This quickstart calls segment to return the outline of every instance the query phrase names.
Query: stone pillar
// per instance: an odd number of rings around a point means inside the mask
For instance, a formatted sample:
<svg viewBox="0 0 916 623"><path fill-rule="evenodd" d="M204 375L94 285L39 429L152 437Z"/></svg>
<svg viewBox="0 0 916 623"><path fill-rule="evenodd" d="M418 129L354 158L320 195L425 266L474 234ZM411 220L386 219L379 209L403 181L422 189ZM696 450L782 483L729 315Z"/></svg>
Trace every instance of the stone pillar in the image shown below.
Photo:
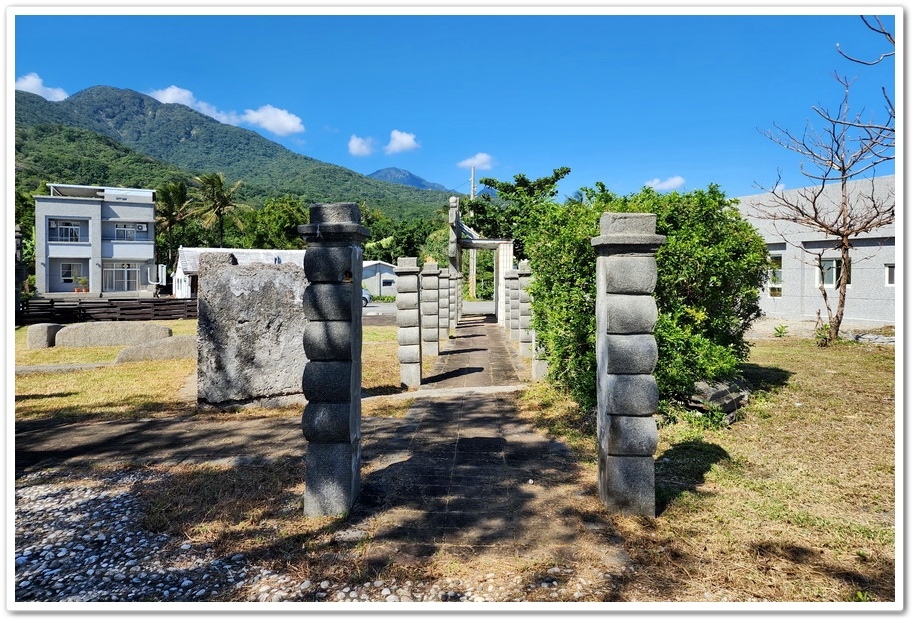
<svg viewBox="0 0 916 623"><path fill-rule="evenodd" d="M305 321L303 343L306 359L302 379L302 389L307 402L302 415L302 430L306 439L304 511L307 516L347 515L359 495L360 475L362 315L361 295L362 243L371 233L360 224L360 211L357 203L329 203L310 205L310 224L298 226L298 231L307 244L303 262L306 282L303 298Z"/></svg>
<svg viewBox="0 0 916 623"><path fill-rule="evenodd" d="M655 233L656 219L655 214L604 213L600 221L600 235L591 240L597 254L596 344L598 400L597 422L599 463L598 483L599 495L608 510L628 515L655 516L654 456L658 440L657 425L654 417L658 404L658 391L653 371L658 359L657 345L653 333L658 309L653 295L657 277L656 251L666 238Z"/></svg>
<svg viewBox="0 0 916 623"><path fill-rule="evenodd" d="M536 332L532 332L532 359L531 378L536 381L546 378L548 370L548 365L542 348L538 345Z"/></svg>
<svg viewBox="0 0 916 623"><path fill-rule="evenodd" d="M438 356L439 352L439 270L437 262L425 262L420 273L420 319L422 350L422 354Z"/></svg>
<svg viewBox="0 0 916 623"><path fill-rule="evenodd" d="M398 257L398 264L394 271L396 275L396 299L398 332L397 337L401 384L403 388L412 389L418 388L422 381L421 325L420 312L420 270L416 257Z"/></svg>
<svg viewBox="0 0 916 623"><path fill-rule="evenodd" d="M438 287L439 303L439 326L438 324L440 338L447 338L449 334L449 275L447 267L439 270L439 283Z"/></svg>
<svg viewBox="0 0 916 623"><path fill-rule="evenodd" d="M504 286L503 299L501 303L501 306L503 310L502 315L503 320L502 325L508 335L510 328L510 322L511 308L510 304L511 292L511 275L515 273L515 270L510 267L506 272L504 276Z"/></svg>
<svg viewBox="0 0 916 623"><path fill-rule="evenodd" d="M530 263L527 261L521 261L518 269L519 297L519 354L523 357L532 357L532 343L533 339L531 298L528 292L532 281Z"/></svg>
<svg viewBox="0 0 916 623"><path fill-rule="evenodd" d="M506 276L507 292L507 301L508 305L507 310L507 327L509 331L509 339L513 342L517 342L519 337L519 273L518 269L514 269L507 272Z"/></svg>
<svg viewBox="0 0 916 623"><path fill-rule="evenodd" d="M459 273L450 270L449 277L449 338L455 337L459 318L458 301Z"/></svg>

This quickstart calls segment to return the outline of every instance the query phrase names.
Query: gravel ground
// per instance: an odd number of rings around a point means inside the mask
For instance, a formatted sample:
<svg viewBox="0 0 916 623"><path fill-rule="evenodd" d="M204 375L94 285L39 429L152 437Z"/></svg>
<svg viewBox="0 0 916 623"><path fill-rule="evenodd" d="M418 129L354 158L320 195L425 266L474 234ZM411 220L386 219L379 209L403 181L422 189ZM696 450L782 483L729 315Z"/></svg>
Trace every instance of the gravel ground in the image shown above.
<svg viewBox="0 0 916 623"><path fill-rule="evenodd" d="M59 467L31 472L16 482L15 557L15 603L36 602L222 602L232 600L254 602L460 602L599 601L613 588L615 575L592 569L551 568L535 581L515 575L484 574L480 577L446 578L436 582L416 582L385 579L353 585L318 577L300 581L249 562L242 553L219 557L208 547L194 544L175 536L143 530L139 525L140 505L131 490L149 479L163 477L139 468L109 472L71 472Z"/></svg>

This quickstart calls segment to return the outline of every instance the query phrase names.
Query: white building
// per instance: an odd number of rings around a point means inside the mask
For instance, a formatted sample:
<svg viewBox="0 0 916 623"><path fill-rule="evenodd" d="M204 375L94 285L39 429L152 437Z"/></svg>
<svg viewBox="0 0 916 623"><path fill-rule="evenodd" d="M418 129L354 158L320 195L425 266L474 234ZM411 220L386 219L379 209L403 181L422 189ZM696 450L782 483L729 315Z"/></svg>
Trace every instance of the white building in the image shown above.
<svg viewBox="0 0 916 623"><path fill-rule="evenodd" d="M395 281L396 277L394 270L395 266L383 261L363 261L363 268L362 285L370 292L373 297L384 296L396 296Z"/></svg>
<svg viewBox="0 0 916 623"><path fill-rule="evenodd" d="M155 190L57 184L48 184L50 196L35 195L36 288L40 295L86 290L90 293L116 295L120 293L153 294L157 283L165 274L155 264ZM87 287L81 288L82 278L88 278Z"/></svg>
<svg viewBox="0 0 916 623"><path fill-rule="evenodd" d="M774 267L770 279L761 296L760 305L768 317L791 320L814 320L820 309L822 319L827 322L827 314L819 287L822 274L832 309L836 311L836 281L839 275L840 251L833 248L837 240L819 232L783 221L775 221L759 217L755 206L772 205L773 195L766 193L739 198L739 210L757 229L766 241ZM895 230L895 224L882 227L854 238L851 254L851 278L847 286L844 322L865 326L878 326L896 323L896 292L897 288ZM895 198L895 175L876 178L856 180L849 183L852 206L858 206L874 193L879 200L893 205ZM826 208L839 205L839 184L826 186L818 201ZM790 199L797 198L809 188L785 191ZM816 265L818 251L823 251L820 267Z"/></svg>

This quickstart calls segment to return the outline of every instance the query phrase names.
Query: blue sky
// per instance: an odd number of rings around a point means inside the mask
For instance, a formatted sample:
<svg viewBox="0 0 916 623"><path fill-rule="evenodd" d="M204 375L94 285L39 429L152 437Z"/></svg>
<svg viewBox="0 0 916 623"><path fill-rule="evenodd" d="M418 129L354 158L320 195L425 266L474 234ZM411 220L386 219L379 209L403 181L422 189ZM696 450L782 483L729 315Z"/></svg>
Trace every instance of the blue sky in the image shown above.
<svg viewBox="0 0 916 623"><path fill-rule="evenodd" d="M844 60L835 47L869 60L890 49L861 23L859 12L875 12L866 5L842 9L818 8L803 15L790 8L746 8L736 5L710 8L706 14L679 13L671 6L634 14L612 6L583 8L578 16L547 6L536 16L527 8L509 9L510 15L485 14L485 8L437 9L419 6L405 14L321 15L319 9L300 9L294 14L228 14L228 8L212 8L205 15L177 14L181 9L154 8L144 15L109 7L94 15L49 14L50 9L26 9L15 16L10 50L16 87L58 100L95 85L132 89L165 101L185 103L224 122L253 130L297 152L365 174L395 166L467 195L472 175L508 180L520 173L534 179L564 165L573 171L560 185L561 196L601 181L616 193L630 194L649 184L661 190L691 191L716 183L732 198L755 193L775 183L779 172L787 188L808 183L799 173L800 157L762 136L775 122L800 136L808 119L822 127L811 106L820 105L836 110L843 92L832 72L856 79L850 94L851 106L869 118L883 118L882 86L895 96L895 58L869 68ZM878 173L893 174L893 163ZM894 28L893 14L883 22Z"/></svg>

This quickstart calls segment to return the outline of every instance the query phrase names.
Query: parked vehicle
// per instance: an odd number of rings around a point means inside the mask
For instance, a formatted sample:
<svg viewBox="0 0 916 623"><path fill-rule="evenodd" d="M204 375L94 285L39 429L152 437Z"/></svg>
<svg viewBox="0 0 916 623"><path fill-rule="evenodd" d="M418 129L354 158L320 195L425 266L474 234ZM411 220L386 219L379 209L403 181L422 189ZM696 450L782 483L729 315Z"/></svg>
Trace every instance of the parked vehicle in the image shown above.
<svg viewBox="0 0 916 623"><path fill-rule="evenodd" d="M372 299L372 295L367 289L363 288L362 291L362 303L363 307L366 307Z"/></svg>

